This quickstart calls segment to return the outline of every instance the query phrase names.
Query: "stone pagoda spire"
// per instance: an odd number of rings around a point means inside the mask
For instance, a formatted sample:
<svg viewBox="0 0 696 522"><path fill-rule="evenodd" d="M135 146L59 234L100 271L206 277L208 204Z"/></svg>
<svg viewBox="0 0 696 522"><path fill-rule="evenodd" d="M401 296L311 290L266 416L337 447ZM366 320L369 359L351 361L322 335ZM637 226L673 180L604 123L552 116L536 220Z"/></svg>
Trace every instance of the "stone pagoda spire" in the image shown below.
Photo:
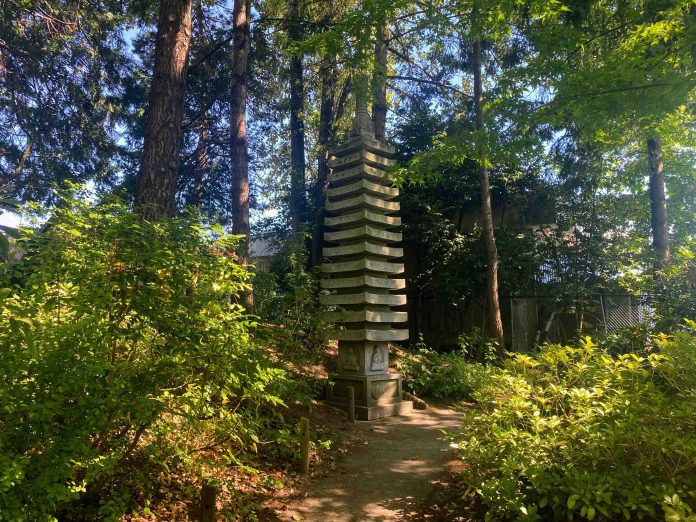
<svg viewBox="0 0 696 522"><path fill-rule="evenodd" d="M364 97L359 97L356 101L356 107L352 130L352 136L363 136L374 141L375 139L375 135L372 120L368 111L367 104Z"/></svg>
<svg viewBox="0 0 696 522"><path fill-rule="evenodd" d="M388 342L407 340L409 331L401 326L407 319L406 312L392 310L406 304L405 279L398 277L404 272L403 249L392 245L401 242L402 234L392 230L400 225L399 204L396 199L400 193L385 170L393 164L394 148L376 140L365 98L361 96L357 100L352 136L345 142L332 149L330 155L326 210L326 224L322 287L332 293L320 296L321 303L337 309L327 314L327 320L340 325L329 337L339 341L338 373L331 378L335 384L329 394L329 403L346 408L349 386L354 388L357 418L366 420L403 413L412 409L412 402L402 401L401 376L389 373L388 356Z"/></svg>

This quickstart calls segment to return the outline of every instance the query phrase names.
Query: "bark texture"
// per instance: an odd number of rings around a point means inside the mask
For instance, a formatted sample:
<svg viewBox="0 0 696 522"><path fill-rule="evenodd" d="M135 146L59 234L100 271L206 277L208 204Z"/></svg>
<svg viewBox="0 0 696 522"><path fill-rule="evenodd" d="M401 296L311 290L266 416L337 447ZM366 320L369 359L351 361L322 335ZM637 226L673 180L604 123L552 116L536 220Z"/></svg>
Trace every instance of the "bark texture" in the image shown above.
<svg viewBox="0 0 696 522"><path fill-rule="evenodd" d="M330 140L333 135L334 101L334 93L336 85L336 61L326 57L322 61L320 72L321 77L320 108L318 138L319 149L318 158L317 180L314 191L315 206L314 223L312 234L312 243L311 262L312 266L317 266L321 263L322 251L322 242L324 230L323 226L326 188L328 183L328 149Z"/></svg>
<svg viewBox="0 0 696 522"><path fill-rule="evenodd" d="M249 202L250 192L248 172L248 149L246 119L246 112L248 93L248 63L250 44L250 17L251 11L250 0L234 0L233 15L233 21L232 76L230 90L231 157L232 165L232 233L244 235L237 252L241 265L248 265L250 257L250 231ZM242 296L243 303L249 308L253 305L253 296L249 293Z"/></svg>
<svg viewBox="0 0 696 522"><path fill-rule="evenodd" d="M209 138L208 115L207 110L202 116L200 121L197 125L197 137L198 141L195 153L195 183L192 204L195 206L200 206L202 202L205 191L205 184L207 180L210 165L209 161L208 142Z"/></svg>
<svg viewBox="0 0 696 522"><path fill-rule="evenodd" d="M386 117L388 108L387 101L387 79L388 65L387 61L388 51L389 30L388 23L384 22L378 29L375 47L375 67L373 73L372 86L373 94L372 117L373 125L376 139L380 141L384 141L386 126Z"/></svg>
<svg viewBox="0 0 696 522"><path fill-rule="evenodd" d="M137 183L136 200L136 208L147 219L153 220L163 216L172 216L176 209L175 199L180 158L179 156L182 136L182 124L184 113L184 97L192 23L191 16L192 4L191 0L161 0L155 47L154 69L148 103L148 112L144 138L144 152Z"/></svg>
<svg viewBox="0 0 696 522"><path fill-rule="evenodd" d="M651 208L651 225L653 240L653 247L655 255L655 262L654 266L656 273L663 271L669 262L670 257L669 236L669 225L667 213L666 194L663 167L662 145L660 136L656 135L647 140L649 172L649 188Z"/></svg>
<svg viewBox="0 0 696 522"><path fill-rule="evenodd" d="M27 160L29 157L34 144L34 138L29 138L24 150L19 160L17 165L14 170L14 177L17 178L21 175Z"/></svg>
<svg viewBox="0 0 696 522"><path fill-rule="evenodd" d="M200 207L205 193L205 186L210 168L209 148L209 136L210 132L208 110L204 111L196 125L197 145L194 155L194 167L195 183L191 203L195 206ZM199 0L196 5L195 13L196 31L194 35L194 41L192 44L193 49L205 47L208 43L208 39L205 33L204 15L203 6L203 0Z"/></svg>
<svg viewBox="0 0 696 522"><path fill-rule="evenodd" d="M503 329L499 299L498 276L498 257L493 224L489 175L486 165L485 148L482 142L482 138L480 135L478 139L479 165L479 175L481 194L481 206L483 233L487 264L487 298L490 328L492 332L500 342L501 351L503 348ZM481 45L480 41L474 41L473 47L474 104L475 108L475 127L478 132L482 133L484 126ZM476 13L474 13L474 23L476 20Z"/></svg>
<svg viewBox="0 0 696 522"><path fill-rule="evenodd" d="M334 109L333 122L335 123L339 121L343 118L347 106L348 98L353 90L351 77L347 78L342 87L337 100L336 100Z"/></svg>
<svg viewBox="0 0 696 522"><path fill-rule="evenodd" d="M298 234L306 222L307 216L307 206L305 182L305 151L304 106L304 76L302 55L294 48L289 65L290 89L290 128L291 162L291 178L290 203L291 225L293 233ZM302 28L300 18L299 0L288 0L288 17L289 21L288 34L291 45L299 44L302 39Z"/></svg>

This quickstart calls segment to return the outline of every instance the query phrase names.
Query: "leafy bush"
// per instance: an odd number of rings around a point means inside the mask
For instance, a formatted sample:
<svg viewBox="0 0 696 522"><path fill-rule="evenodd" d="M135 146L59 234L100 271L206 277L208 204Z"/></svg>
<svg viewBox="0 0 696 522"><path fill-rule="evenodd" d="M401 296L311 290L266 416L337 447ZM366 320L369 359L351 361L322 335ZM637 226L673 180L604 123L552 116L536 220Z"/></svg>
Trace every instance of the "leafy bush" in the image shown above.
<svg viewBox="0 0 696 522"><path fill-rule="evenodd" d="M459 348L463 355L473 360L481 362L485 364L493 364L498 360L500 351L500 343L498 339L485 336L480 329L474 326L470 332L460 334L458 340L459 344Z"/></svg>
<svg viewBox="0 0 696 522"><path fill-rule="evenodd" d="M549 520L606 520L642 518L671 520L693 520L696 501L696 404L693 387L696 370L696 338L693 332L658 337L654 352L644 357L629 353L614 358L587 338L577 347L553 345L542 347L536 356L515 354L507 363L503 372L491 376L490 383L476 395L483 409L466 416L459 444L462 458L469 464L465 478L489 509L486 519Z"/></svg>
<svg viewBox="0 0 696 522"><path fill-rule="evenodd" d="M202 224L192 215L157 223L143 222L119 202L92 206L70 200L55 212L44 233L28 233L21 241L25 258L19 263L6 266L0 276L0 464L0 520L90 519L116 517L135 505L131 494L159 472L202 472L207 449L220 447L233 461L240 452L258 442L262 406L280 405L286 372L272 366L262 352L253 346L248 331L250 324L243 309L232 300L247 284L247 274L233 259L234 238Z"/></svg>
<svg viewBox="0 0 696 522"><path fill-rule="evenodd" d="M666 357L660 367L658 377L666 382L669 388L696 399L696 346L692 335L696 330L696 322L685 318L686 330L676 332L671 335L659 334L653 340L654 350Z"/></svg>
<svg viewBox="0 0 696 522"><path fill-rule="evenodd" d="M643 323L619 329L612 333L606 333L598 332L596 336L599 344L608 352L612 355L618 355L628 353L637 353L643 351L648 344L649 338L650 325Z"/></svg>
<svg viewBox="0 0 696 522"><path fill-rule="evenodd" d="M696 273L696 242L691 242L679 248L673 254L672 261L660 278L655 281L651 281L656 298L653 302L655 309L655 326L658 331L671 331L675 325L679 325L684 317L696 321L696 289L693 278Z"/></svg>
<svg viewBox="0 0 696 522"><path fill-rule="evenodd" d="M470 362L465 359L466 354L462 351L455 351L448 353L439 353L426 347L423 343L418 343L415 352L405 352L404 356L397 362L397 368L404 376L406 386L417 395L429 396L437 398L454 398L471 399L475 391L481 387L495 370L493 366L486 366L479 363Z"/></svg>
<svg viewBox="0 0 696 522"><path fill-rule="evenodd" d="M307 268L308 260L305 246L301 238L285 241L279 253L271 260L268 272L255 274L254 281L255 311L260 320L269 327L264 329L264 334L270 335L273 345L281 349L284 357L296 359L300 362L319 362L324 355L324 347L326 343L327 324L321 318L322 309L318 300L318 283L315 277Z"/></svg>

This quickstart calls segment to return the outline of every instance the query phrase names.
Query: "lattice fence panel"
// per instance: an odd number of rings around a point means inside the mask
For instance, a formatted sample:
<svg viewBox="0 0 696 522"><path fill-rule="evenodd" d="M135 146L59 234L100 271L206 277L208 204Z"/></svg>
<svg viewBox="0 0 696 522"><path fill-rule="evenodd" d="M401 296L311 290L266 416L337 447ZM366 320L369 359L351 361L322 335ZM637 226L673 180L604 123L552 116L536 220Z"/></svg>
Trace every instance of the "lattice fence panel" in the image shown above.
<svg viewBox="0 0 696 522"><path fill-rule="evenodd" d="M615 296L609 298L603 299L603 310L604 314L605 330L610 333L615 333L620 330L648 322L651 316L651 309L645 296Z"/></svg>

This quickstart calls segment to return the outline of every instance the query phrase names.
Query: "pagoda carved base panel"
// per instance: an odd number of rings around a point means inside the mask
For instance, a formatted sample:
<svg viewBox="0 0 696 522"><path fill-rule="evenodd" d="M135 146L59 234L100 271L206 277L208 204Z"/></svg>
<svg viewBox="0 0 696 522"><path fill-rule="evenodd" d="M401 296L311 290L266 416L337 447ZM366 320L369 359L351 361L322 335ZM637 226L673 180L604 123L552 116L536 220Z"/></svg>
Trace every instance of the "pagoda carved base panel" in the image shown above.
<svg viewBox="0 0 696 522"><path fill-rule="evenodd" d="M413 410L413 402L402 400L402 383L401 376L396 374L359 375L342 373L332 376L333 385L329 389L327 402L334 406L347 411L348 401L348 388L353 386L355 397L355 415L358 420L372 420L390 416L407 414Z"/></svg>
<svg viewBox="0 0 696 522"><path fill-rule="evenodd" d="M388 342L352 341L339 341L338 362L338 366L339 372L347 374L356 373L363 375L388 374Z"/></svg>

